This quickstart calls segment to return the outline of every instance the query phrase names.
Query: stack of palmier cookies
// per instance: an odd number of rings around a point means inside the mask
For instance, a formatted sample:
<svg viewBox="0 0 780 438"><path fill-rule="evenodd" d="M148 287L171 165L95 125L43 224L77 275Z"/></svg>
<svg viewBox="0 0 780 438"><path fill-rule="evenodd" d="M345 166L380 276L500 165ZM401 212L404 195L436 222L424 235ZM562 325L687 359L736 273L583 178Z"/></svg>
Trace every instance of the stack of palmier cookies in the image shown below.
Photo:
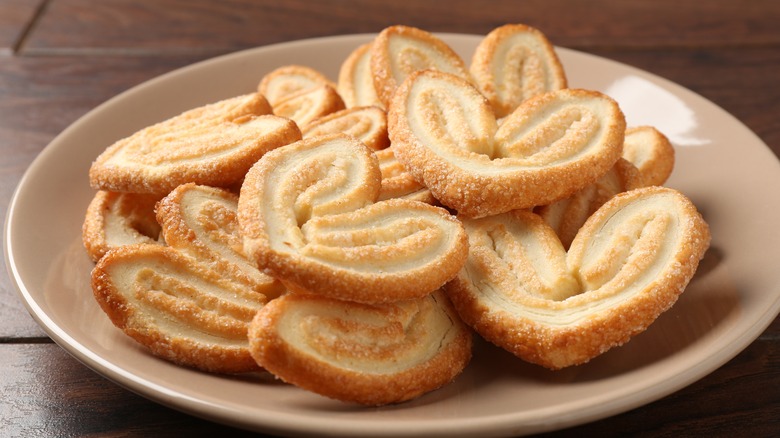
<svg viewBox="0 0 780 438"><path fill-rule="evenodd" d="M84 246L96 265L91 276L95 298L113 323L155 355L181 365L221 374L264 370L291 384L339 400L377 406L405 401L434 390L457 378L471 359L473 332L528 362L555 369L581 364L644 331L685 289L710 243L709 228L689 199L664 185L674 166L674 149L665 136L652 127L628 128L617 102L596 90L570 89L554 48L540 31L524 25L505 25L489 33L478 46L469 66L442 40L423 30L405 26L390 26L344 59L336 82L304 64L281 66L261 78L256 91L197 108L146 128L110 146L94 161L89 174L96 196L88 208L83 229Z"/></svg>

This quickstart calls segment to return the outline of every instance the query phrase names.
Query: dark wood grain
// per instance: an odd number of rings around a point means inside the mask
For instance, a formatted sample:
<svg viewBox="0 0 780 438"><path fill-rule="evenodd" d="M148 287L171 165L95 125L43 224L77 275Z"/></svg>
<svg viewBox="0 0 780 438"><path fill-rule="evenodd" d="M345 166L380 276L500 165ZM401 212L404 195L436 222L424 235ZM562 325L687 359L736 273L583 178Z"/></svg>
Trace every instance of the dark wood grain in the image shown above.
<svg viewBox="0 0 780 438"><path fill-rule="evenodd" d="M36 29L23 46L23 53L45 53L119 50L135 53L170 51L214 52L296 39L348 33L376 32L389 25L402 23L438 32L485 33L497 26L509 22L526 23L541 29L558 45L576 48L599 47L684 47L765 45L780 44L780 4L772 0L731 1L725 0L708 1L705 9L696 2L672 0L643 0L639 1L601 0L582 2L563 0L490 1L483 7L475 7L472 0L451 0L445 4L430 0L403 0L388 2L365 0L318 1L290 0L276 2L243 0L185 2L181 0L136 1L132 0L63 0L50 2Z"/></svg>
<svg viewBox="0 0 780 438"><path fill-rule="evenodd" d="M545 0L475 2L466 0L377 2L369 0L312 1L186 0L0 0L0 211L5 211L14 189L29 164L56 135L88 111L118 93L167 71L222 53L289 40L350 33L375 32L388 25L402 23L440 32L484 33L506 22L523 22L542 29L555 44L589 52L644 69L693 90L733 114L780 156L780 99L780 2L772 0L656 1L597 0L593 1ZM243 432L174 411L127 391L86 368L50 341L27 313L5 272L0 275L0 436L182 436L249 435ZM545 436L776 436L780 429L780 319L776 319L754 343L724 366L690 386L660 400L616 416ZM776 196L776 188L769 188L767 196Z"/></svg>
<svg viewBox="0 0 780 438"><path fill-rule="evenodd" d="M130 392L99 376L68 355L65 351L54 344L22 344L18 345L0 345L0 367L5 371L0 387L3 397L0 403L0 430L3 436L35 437L48 436L143 436L166 437L197 436L239 436L240 431L203 420L169 409Z"/></svg>
<svg viewBox="0 0 780 438"><path fill-rule="evenodd" d="M10 55L24 39L24 37L32 24L36 16L45 0L0 0L0 56Z"/></svg>

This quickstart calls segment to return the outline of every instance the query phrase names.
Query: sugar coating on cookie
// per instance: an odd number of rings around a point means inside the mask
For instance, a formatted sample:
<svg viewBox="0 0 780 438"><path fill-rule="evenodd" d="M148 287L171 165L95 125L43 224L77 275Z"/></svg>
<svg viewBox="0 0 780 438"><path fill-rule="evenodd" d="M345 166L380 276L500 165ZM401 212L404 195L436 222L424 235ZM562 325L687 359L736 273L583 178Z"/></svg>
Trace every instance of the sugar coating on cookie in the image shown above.
<svg viewBox="0 0 780 438"><path fill-rule="evenodd" d="M360 304L309 295L293 294L274 300L258 312L250 327L249 336L252 354L259 364L282 380L330 398L368 405L383 405L407 401L439 388L450 382L461 373L471 358L472 333L458 318L444 294L438 292L422 298L379 305Z"/></svg>
<svg viewBox="0 0 780 438"><path fill-rule="evenodd" d="M470 255L465 267L446 289L461 317L486 339L527 361L552 369L558 369L584 363L642 332L662 313L671 307L691 280L710 242L709 227L690 201L677 191L661 187L637 189L617 195L601 207L583 226L566 252L552 229L536 214L526 211L517 211L480 219L463 219L470 237Z"/></svg>
<svg viewBox="0 0 780 438"><path fill-rule="evenodd" d="M624 115L614 100L596 91L573 89L564 89L543 94L525 101L511 114L498 123L486 99L467 81L446 73L430 70L413 73L407 78L395 95L388 114L388 130L396 157L421 184L425 185L442 204L468 217L482 217L514 210L548 204L565 198L595 182L609 170L621 155L625 129Z"/></svg>
<svg viewBox="0 0 780 438"><path fill-rule="evenodd" d="M123 192L149 193L165 195L179 185L190 182L206 185L225 187L233 185L240 181L250 166L268 151L300 139L301 135L298 127L288 119L270 115L271 107L261 95L254 93L228 99L193 109L154 125L145 128L109 146L93 163L89 172L91 186L96 189Z"/></svg>
<svg viewBox="0 0 780 438"><path fill-rule="evenodd" d="M524 101L534 96L567 87L567 79L562 65L553 46L543 33L537 29L523 24L511 24L499 27L488 33L475 50L470 66L470 72L478 89L488 98L497 117L501 118L511 113Z"/></svg>

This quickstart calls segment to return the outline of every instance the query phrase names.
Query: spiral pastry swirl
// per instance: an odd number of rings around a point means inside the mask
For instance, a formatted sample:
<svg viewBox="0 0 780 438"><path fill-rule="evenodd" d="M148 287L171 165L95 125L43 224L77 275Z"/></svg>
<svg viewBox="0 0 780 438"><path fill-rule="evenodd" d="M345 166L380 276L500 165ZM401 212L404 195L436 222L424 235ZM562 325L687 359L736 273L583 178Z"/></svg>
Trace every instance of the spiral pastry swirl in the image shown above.
<svg viewBox="0 0 780 438"><path fill-rule="evenodd" d="M254 371L260 369L249 353L247 334L249 323L266 301L264 295L222 278L221 274L214 271L172 248L158 245L139 244L125 246L109 251L97 264L92 273L92 287L95 298L115 326L146 347L155 355L175 363L211 372L228 373Z"/></svg>
<svg viewBox="0 0 780 438"><path fill-rule="evenodd" d="M368 303L379 303L424 296L437 289L458 272L467 254L467 238L460 222L443 209L415 201L396 199L376 202L381 187L379 167L375 155L362 143L347 135L333 135L305 139L266 155L248 172L239 197L239 221L246 251L264 271L284 282L287 287L346 300Z"/></svg>
<svg viewBox="0 0 780 438"><path fill-rule="evenodd" d="M286 382L331 398L369 405L381 405L406 401L436 389L453 380L465 367L471 356L471 332L460 320L443 293L435 292L425 297L406 301L375 305L362 304L303 294L286 295L271 302L258 312L250 327L249 334L252 355L261 366Z"/></svg>
<svg viewBox="0 0 780 438"><path fill-rule="evenodd" d="M535 208L534 212L540 215L555 231L564 247L568 249L572 241L581 227L592 214L607 201L617 194L636 188L643 187L643 180L637 168L627 160L620 158L611 169L596 182L575 193L567 198L548 205Z"/></svg>
<svg viewBox="0 0 780 438"><path fill-rule="evenodd" d="M387 131L387 119L386 112L378 107L370 106L354 107L342 110L317 118L301 129L304 138L330 134L343 133L353 136L373 150L381 150L388 147L390 142Z"/></svg>
<svg viewBox="0 0 780 438"><path fill-rule="evenodd" d="M470 237L470 255L465 267L446 289L461 317L485 338L525 360L553 369L584 363L646 329L660 314L672 306L691 279L710 242L709 228L690 201L678 192L660 186L633 190L617 195L590 217L575 238L567 254L553 231L538 215L525 211L517 211L487 218L463 220Z"/></svg>
<svg viewBox="0 0 780 438"><path fill-rule="evenodd" d="M96 262L110 250L117 247L131 244L142 243L154 244L159 242L161 229L156 219L154 210L156 203L161 199L158 195L112 192L100 190L94 196L88 207L82 227L82 238L83 244L90 258Z"/></svg>
<svg viewBox="0 0 780 438"><path fill-rule="evenodd" d="M263 76L258 85L257 91L267 99L271 106L276 106L278 103L292 95L304 91L308 91L323 85L334 87L337 86L332 82L322 73L310 67L301 65L287 65L275 69Z"/></svg>
<svg viewBox="0 0 780 438"><path fill-rule="evenodd" d="M204 264L208 264L211 269L221 273L227 278L272 299L280 295L284 289L278 281L262 273L257 267L243 252L243 243L238 230L237 208L238 196L227 190L189 183L178 187L159 202L156 211L157 222L161 225L165 242L172 247Z"/></svg>
<svg viewBox="0 0 780 438"><path fill-rule="evenodd" d="M286 96L279 100L273 107L273 113L278 116L290 119L296 123L300 128L304 128L317 119L341 110L345 108L343 101L334 88L328 85L322 85L308 89L304 89Z"/></svg>

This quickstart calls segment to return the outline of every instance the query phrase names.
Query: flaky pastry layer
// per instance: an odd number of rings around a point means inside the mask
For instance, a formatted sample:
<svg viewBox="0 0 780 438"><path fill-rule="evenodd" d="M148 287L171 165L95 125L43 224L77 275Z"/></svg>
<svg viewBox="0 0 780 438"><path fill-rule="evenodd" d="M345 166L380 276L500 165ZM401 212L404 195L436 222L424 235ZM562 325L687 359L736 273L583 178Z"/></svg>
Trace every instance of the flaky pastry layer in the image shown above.
<svg viewBox="0 0 780 438"><path fill-rule="evenodd" d="M409 26L396 25L385 28L374 38L370 51L370 66L376 92L383 105L388 108L397 88L412 72L428 69L434 69L452 74L465 79L471 78L463 60L443 41L427 31Z"/></svg>
<svg viewBox="0 0 780 438"><path fill-rule="evenodd" d="M96 261L103 257L109 250L120 246L139 243L145 243L154 244L159 242L161 229L156 220L154 208L161 196L157 195L111 192L102 190L97 192L88 206L82 228L82 239L84 247L92 260Z"/></svg>
<svg viewBox="0 0 780 438"><path fill-rule="evenodd" d="M553 228L564 247L568 249L572 241L581 227L592 214L607 201L617 194L643 186L643 179L636 167L621 157L610 170L597 181L572 195L567 198L548 205L535 208L534 212L538 214Z"/></svg>
<svg viewBox="0 0 780 438"><path fill-rule="evenodd" d="M637 127L631 127L626 130L625 140L623 148L623 158L633 163L639 171L643 180L642 184L646 186L663 185L672 173L675 161L675 150L667 137L656 128L649 126L641 126Z"/></svg>
<svg viewBox="0 0 780 438"><path fill-rule="evenodd" d="M423 298L380 305L359 304L310 295L292 294L273 300L259 312L250 326L249 335L252 355L262 367L287 382L330 398L369 405L382 405L401 402L415 398L449 383L464 369L471 356L471 331L461 322L444 294L437 292Z"/></svg>
<svg viewBox="0 0 780 438"><path fill-rule="evenodd" d="M377 106L383 108L385 107L379 98L374 87L374 82L370 64L371 54L371 43L367 43L357 47L343 62L340 68L338 77L337 90L344 101L347 108L363 106Z"/></svg>
<svg viewBox="0 0 780 438"><path fill-rule="evenodd" d="M278 116L287 118L293 121L302 129L315 120L341 110L345 109L344 103L334 87L329 85L320 85L313 88L304 89L282 97L277 103L273 105L273 113Z"/></svg>
<svg viewBox="0 0 780 438"><path fill-rule="evenodd" d="M228 278L264 295L270 300L282 294L284 289L280 282L262 273L253 262L243 253L243 242L238 229L237 210L238 196L227 190L189 183L180 186L160 201L156 210L157 220L162 227L162 233L167 244Z"/></svg>
<svg viewBox="0 0 780 438"><path fill-rule="evenodd" d="M336 85L320 72L310 67L301 65L287 65L279 67L264 75L258 85L258 92L265 97L272 106L276 106L278 103L292 95L297 93L319 87L325 85L335 88Z"/></svg>
<svg viewBox="0 0 780 438"><path fill-rule="evenodd" d="M354 137L362 142L372 150L380 150L388 147L390 143L387 131L387 116L384 110L375 106L364 106L344 109L315 119L302 128L303 138L332 134L343 133Z"/></svg>
<svg viewBox="0 0 780 438"><path fill-rule="evenodd" d="M381 187L378 200L384 200L396 198L410 199L435 205L436 201L430 191L424 186L417 182L401 163L396 159L392 147L374 152L378 159L381 175Z"/></svg>
<svg viewBox="0 0 780 438"><path fill-rule="evenodd" d="M266 301L263 295L224 279L222 275L171 248L157 245L139 244L125 246L109 251L97 264L92 273L92 287L95 298L115 326L146 347L155 355L178 364L211 372L229 373L253 371L260 369L249 353L247 334L249 323Z"/></svg>

